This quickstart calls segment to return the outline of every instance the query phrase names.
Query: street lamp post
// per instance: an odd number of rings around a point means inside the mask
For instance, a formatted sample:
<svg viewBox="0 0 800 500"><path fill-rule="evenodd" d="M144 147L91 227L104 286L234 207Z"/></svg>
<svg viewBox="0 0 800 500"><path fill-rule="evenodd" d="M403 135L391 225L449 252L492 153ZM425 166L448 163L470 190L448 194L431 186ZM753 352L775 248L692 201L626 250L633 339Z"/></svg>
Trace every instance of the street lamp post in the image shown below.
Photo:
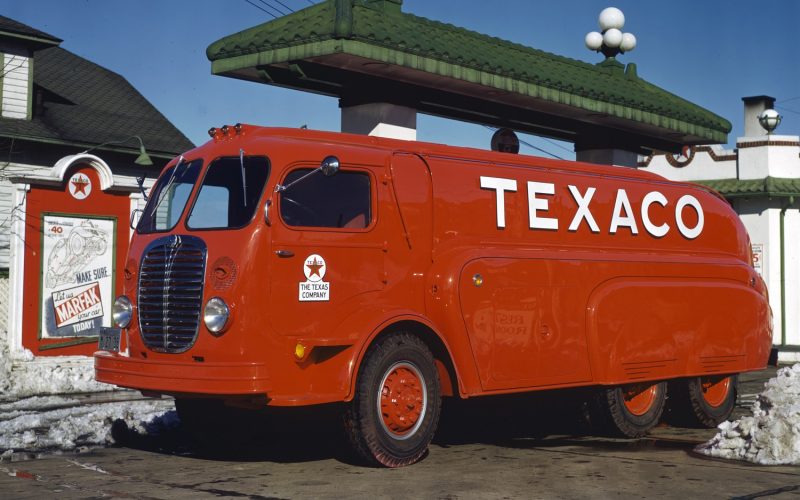
<svg viewBox="0 0 800 500"><path fill-rule="evenodd" d="M141 137L135 135L119 140L108 141L92 147L82 152L81 154L85 154L106 145L115 144L122 144L134 139L138 140L140 153L138 157L134 161L135 164L143 166L149 166L153 165L153 161L147 153L142 140Z"/></svg>
<svg viewBox="0 0 800 500"><path fill-rule="evenodd" d="M607 59L612 59L618 54L631 51L636 47L636 37L630 33L624 33L621 31L625 22L625 17L621 10L614 7L609 7L600 12L598 22L601 32L592 31L586 34L585 41L586 47L590 50L603 53Z"/></svg>

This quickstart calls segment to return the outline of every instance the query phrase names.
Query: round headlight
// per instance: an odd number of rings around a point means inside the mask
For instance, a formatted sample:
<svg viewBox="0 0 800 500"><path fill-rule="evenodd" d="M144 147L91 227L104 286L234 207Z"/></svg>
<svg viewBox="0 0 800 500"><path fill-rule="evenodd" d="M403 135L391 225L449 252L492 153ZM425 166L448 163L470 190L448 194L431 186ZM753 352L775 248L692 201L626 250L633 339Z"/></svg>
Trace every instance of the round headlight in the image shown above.
<svg viewBox="0 0 800 500"><path fill-rule="evenodd" d="M133 310L131 302L127 296L122 295L122 296L117 297L112 307L112 314L113 322L120 328L125 328L130 324L132 317L132 312Z"/></svg>
<svg viewBox="0 0 800 500"><path fill-rule="evenodd" d="M230 311L226 303L220 297L214 297L209 299L204 308L204 322L208 330L213 334L218 334L222 332L226 325L230 315Z"/></svg>

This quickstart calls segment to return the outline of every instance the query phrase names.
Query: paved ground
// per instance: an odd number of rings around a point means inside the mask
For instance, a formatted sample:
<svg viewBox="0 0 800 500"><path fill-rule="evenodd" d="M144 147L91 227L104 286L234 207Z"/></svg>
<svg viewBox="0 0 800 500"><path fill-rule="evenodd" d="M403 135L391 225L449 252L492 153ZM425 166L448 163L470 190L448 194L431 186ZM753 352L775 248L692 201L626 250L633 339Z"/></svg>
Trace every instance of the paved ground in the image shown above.
<svg viewBox="0 0 800 500"><path fill-rule="evenodd" d="M692 453L694 446L713 436L715 431L659 427L645 440L608 439L587 435L557 401L506 398L447 407L443 430L424 461L411 467L392 470L369 469L355 465L345 452L337 430L311 417L288 416L271 422L229 451L202 451L191 444L180 430L157 437L129 436L126 446L94 450L79 454L49 456L35 460L0 463L0 498L162 498L166 499L228 497L265 498L364 498L368 497L481 498L800 498L800 470L796 467L768 467L705 458ZM743 376L740 388L741 400L750 403L774 370ZM540 419L543 409L560 417ZM747 411L739 405L737 415Z"/></svg>

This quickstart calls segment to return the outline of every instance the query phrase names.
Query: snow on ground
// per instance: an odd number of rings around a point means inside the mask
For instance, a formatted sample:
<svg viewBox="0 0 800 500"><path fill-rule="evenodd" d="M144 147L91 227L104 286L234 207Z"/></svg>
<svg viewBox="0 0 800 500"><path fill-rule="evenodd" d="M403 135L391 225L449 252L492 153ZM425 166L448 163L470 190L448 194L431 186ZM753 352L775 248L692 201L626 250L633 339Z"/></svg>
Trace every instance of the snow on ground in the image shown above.
<svg viewBox="0 0 800 500"><path fill-rule="evenodd" d="M97 404L83 404L74 397L49 396L45 397L34 397L12 402L0 404L0 458L11 457L14 452L36 452L58 450L72 450L80 447L113 444L112 426L116 420L123 420L128 428L140 435L155 434L178 425L178 420L173 408L173 401L168 399L158 400L112 402Z"/></svg>
<svg viewBox="0 0 800 500"><path fill-rule="evenodd" d="M15 453L36 453L105 445L113 442L111 426L118 420L124 421L128 429L140 435L157 434L164 430L177 426L178 421L172 399L133 401L130 392L97 392L113 390L114 386L95 382L92 358L62 357L40 358L34 362L34 355L28 350L12 354L2 335L0 335L0 460L12 458ZM76 393L95 393L95 398L87 403L88 395Z"/></svg>
<svg viewBox="0 0 800 500"><path fill-rule="evenodd" d="M11 353L0 330L0 401L19 398L24 396L48 394L61 394L79 392L92 392L113 390L113 386L96 382L94 378L94 371L91 357L83 359L77 357L41 357L34 362L34 354L28 350L17 353Z"/></svg>
<svg viewBox="0 0 800 500"><path fill-rule="evenodd" d="M724 422L719 425L719 433L712 439L706 443L697 447L695 451L714 457L743 460L766 465L800 465L800 363L793 366L780 369L775 378L769 380L765 385L765 389L759 396L752 409L752 416L747 416L733 422Z"/></svg>

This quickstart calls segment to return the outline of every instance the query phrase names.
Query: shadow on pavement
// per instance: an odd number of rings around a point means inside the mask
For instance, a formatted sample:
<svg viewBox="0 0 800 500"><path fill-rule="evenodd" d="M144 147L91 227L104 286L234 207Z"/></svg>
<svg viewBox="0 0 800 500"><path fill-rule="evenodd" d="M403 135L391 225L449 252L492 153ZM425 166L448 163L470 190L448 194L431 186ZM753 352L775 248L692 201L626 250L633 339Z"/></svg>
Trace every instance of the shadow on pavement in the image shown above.
<svg viewBox="0 0 800 500"><path fill-rule="evenodd" d="M168 426L154 420L145 435L128 428L122 420L114 422L111 433L118 446L164 454L177 455L201 459L240 462L267 461L282 463L314 461L332 459L349 464L356 464L356 459L350 455L345 435L340 424L342 408L336 405L325 405L325 407L286 409L282 408L265 411L249 411L245 417L234 419L208 431L207 436L198 436L186 429L173 410L161 418L174 419L174 424Z"/></svg>
<svg viewBox="0 0 800 500"><path fill-rule="evenodd" d="M577 390L566 390L549 393L495 396L477 398L465 400L445 400L438 432L433 442L443 446L473 443L500 444L511 439L521 438L542 439L549 435L589 435L592 431L585 417L584 401L588 398L588 392Z"/></svg>
<svg viewBox="0 0 800 500"><path fill-rule="evenodd" d="M590 392L585 388L527 394L483 397L464 400L444 399L438 432L433 442L441 448L472 444L488 444L512 448L539 448L569 446L613 450L652 449L684 449L690 454L695 446L713 437L715 429L689 429L662 423L645 438L629 439L610 437L600 429L593 429L586 418L586 405ZM262 411L245 411L233 418L220 422L201 439L188 431L173 411L155 420L144 435L127 428L122 421L115 422L111 433L118 445L152 452L192 457L208 460L243 461L302 462L331 459L348 464L359 464L358 460L351 452L341 424L344 403L303 408L272 408ZM777 368L771 367L767 370L741 375L739 387L740 398L732 419L748 413L755 395L763 389L763 383L773 376ZM669 423L669 414L662 419Z"/></svg>

